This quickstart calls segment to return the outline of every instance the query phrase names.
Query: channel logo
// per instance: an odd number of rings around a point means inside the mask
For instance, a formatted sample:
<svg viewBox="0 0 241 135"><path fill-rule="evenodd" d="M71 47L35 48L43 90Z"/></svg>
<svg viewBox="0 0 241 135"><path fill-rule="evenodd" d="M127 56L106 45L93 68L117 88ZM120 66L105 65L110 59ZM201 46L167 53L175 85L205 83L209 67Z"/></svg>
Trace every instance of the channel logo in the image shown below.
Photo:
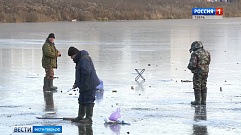
<svg viewBox="0 0 241 135"><path fill-rule="evenodd" d="M62 126L14 126L13 129L13 133L62 133Z"/></svg>
<svg viewBox="0 0 241 135"><path fill-rule="evenodd" d="M192 13L192 15L223 15L223 8L193 8Z"/></svg>
<svg viewBox="0 0 241 135"><path fill-rule="evenodd" d="M194 8L193 7L192 12L193 19L223 19L223 8Z"/></svg>
<svg viewBox="0 0 241 135"><path fill-rule="evenodd" d="M13 129L13 133L33 133L33 127L31 126L14 126Z"/></svg>

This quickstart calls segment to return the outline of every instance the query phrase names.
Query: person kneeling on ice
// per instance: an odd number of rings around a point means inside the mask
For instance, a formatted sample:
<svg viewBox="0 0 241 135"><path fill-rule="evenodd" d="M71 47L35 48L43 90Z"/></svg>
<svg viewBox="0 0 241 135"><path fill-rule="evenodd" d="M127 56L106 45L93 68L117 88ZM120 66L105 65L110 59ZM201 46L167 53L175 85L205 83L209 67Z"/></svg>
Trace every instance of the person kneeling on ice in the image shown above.
<svg viewBox="0 0 241 135"><path fill-rule="evenodd" d="M211 57L209 52L203 49L203 45L202 42L198 41L196 41L191 44L190 54L192 52L188 67L189 71L190 69L193 74L193 86L195 97L195 101L191 102L192 105L198 105L203 104L201 105L206 105L207 89L206 85L207 83L208 74L209 70L209 65L211 60L210 56Z"/></svg>
<svg viewBox="0 0 241 135"><path fill-rule="evenodd" d="M78 117L75 118L70 121L77 122L78 122L86 124L92 124L93 109L94 105L96 90L96 85L97 87L100 83L98 76L97 76L95 68L91 58L88 53L88 52L84 50L80 51L74 47L70 47L68 50L68 54L73 60L75 64L76 62L75 82L73 86L73 88L79 88L79 96L78 100L79 104L79 108Z"/></svg>

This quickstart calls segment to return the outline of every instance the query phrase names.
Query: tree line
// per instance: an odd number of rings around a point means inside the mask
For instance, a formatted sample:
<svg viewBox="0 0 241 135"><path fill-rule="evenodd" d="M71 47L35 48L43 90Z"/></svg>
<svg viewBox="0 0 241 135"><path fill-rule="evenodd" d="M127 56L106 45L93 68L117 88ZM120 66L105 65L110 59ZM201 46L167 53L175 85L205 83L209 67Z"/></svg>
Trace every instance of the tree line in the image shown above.
<svg viewBox="0 0 241 135"><path fill-rule="evenodd" d="M211 2L192 0L0 0L0 22L3 23L33 22L41 22L62 21L66 21L75 19L79 21L90 21L113 20L143 20L166 19L185 19L192 18L192 8L224 8L224 17L241 17L241 3L237 2Z"/></svg>

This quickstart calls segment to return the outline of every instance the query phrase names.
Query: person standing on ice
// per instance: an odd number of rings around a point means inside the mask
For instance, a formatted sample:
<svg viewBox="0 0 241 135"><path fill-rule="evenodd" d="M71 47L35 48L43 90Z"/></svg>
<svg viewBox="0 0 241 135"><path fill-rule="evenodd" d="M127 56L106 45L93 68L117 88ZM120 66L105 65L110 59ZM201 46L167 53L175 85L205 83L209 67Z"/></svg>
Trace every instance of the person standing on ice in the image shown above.
<svg viewBox="0 0 241 135"><path fill-rule="evenodd" d="M211 59L210 53L203 48L203 46L202 42L198 41L196 41L191 44L190 54L192 51L191 57L188 65L188 69L194 74L193 77L193 86L195 98L195 101L192 101L191 104L194 105L206 105L207 89L206 84L207 86L207 81L209 70L209 66Z"/></svg>
<svg viewBox="0 0 241 135"><path fill-rule="evenodd" d="M95 104L94 102L95 100L96 88L100 83L98 76L97 76L95 68L92 60L88 52L84 50L80 51L74 47L70 47L68 50L68 54L73 60L75 64L76 62L75 73L75 82L73 86L73 88L79 88L79 99L78 97L79 108L78 117L75 118L70 121L77 122L78 122L86 124L92 124L93 108Z"/></svg>
<svg viewBox="0 0 241 135"><path fill-rule="evenodd" d="M57 57L60 57L61 55L61 53L56 49L54 41L55 39L55 35L52 33L50 33L48 37L42 47L42 66L45 70L46 76L45 74L44 80L44 84L43 89L48 91L51 90L55 90L58 88L54 86L53 87L54 72L53 68L56 68L57 70Z"/></svg>

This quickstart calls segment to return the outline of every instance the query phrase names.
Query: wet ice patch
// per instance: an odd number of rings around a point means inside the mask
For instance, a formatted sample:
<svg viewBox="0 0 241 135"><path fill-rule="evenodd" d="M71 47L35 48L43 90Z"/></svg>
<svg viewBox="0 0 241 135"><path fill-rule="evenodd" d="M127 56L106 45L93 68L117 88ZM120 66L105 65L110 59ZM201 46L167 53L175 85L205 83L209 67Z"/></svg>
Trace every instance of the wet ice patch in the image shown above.
<svg viewBox="0 0 241 135"><path fill-rule="evenodd" d="M25 78L31 79L40 78L39 74L28 74Z"/></svg>
<svg viewBox="0 0 241 135"><path fill-rule="evenodd" d="M172 82L174 80L159 80L157 81L164 82Z"/></svg>
<svg viewBox="0 0 241 135"><path fill-rule="evenodd" d="M5 114L1 114L0 117L8 117L6 118L16 117L29 116L34 116L39 114L36 113L31 112L27 113L23 113L11 114L9 113Z"/></svg>
<svg viewBox="0 0 241 135"><path fill-rule="evenodd" d="M241 23L239 22L226 22L220 23L222 22L218 23L216 22L214 23L205 23L208 24L221 25L241 25Z"/></svg>
<svg viewBox="0 0 241 135"><path fill-rule="evenodd" d="M151 108L131 108L131 110L144 111L150 110L149 111L155 110L157 109Z"/></svg>
<svg viewBox="0 0 241 135"><path fill-rule="evenodd" d="M21 107L23 106L0 106L0 108L14 108Z"/></svg>
<svg viewBox="0 0 241 135"><path fill-rule="evenodd" d="M203 120L198 120L194 122L193 125L206 126L207 126L211 123L209 121Z"/></svg>
<svg viewBox="0 0 241 135"><path fill-rule="evenodd" d="M73 96L73 98L79 98L79 96Z"/></svg>
<svg viewBox="0 0 241 135"><path fill-rule="evenodd" d="M223 84L226 85L234 85L232 84Z"/></svg>
<svg viewBox="0 0 241 135"><path fill-rule="evenodd" d="M24 77L27 78L32 79L39 78L41 77L31 76L27 76L29 77Z"/></svg>

